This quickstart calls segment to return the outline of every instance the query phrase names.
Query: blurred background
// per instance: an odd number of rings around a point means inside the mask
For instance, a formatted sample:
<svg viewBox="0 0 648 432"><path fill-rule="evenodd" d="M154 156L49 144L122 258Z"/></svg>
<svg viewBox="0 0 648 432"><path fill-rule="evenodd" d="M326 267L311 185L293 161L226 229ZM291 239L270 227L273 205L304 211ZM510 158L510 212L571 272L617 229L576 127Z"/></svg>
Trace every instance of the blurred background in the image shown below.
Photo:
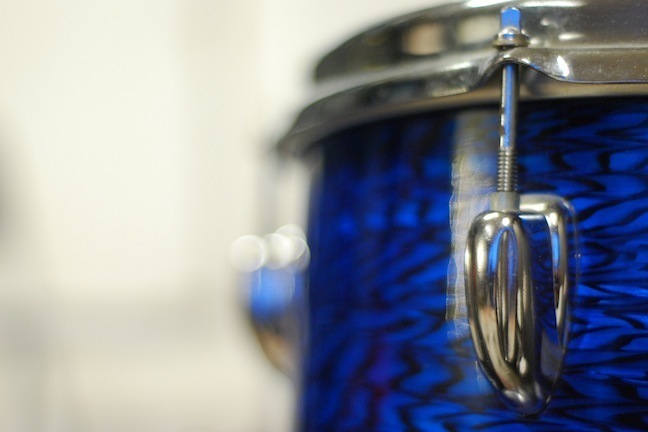
<svg viewBox="0 0 648 432"><path fill-rule="evenodd" d="M268 232L287 222L303 223L304 173L277 180L265 163L269 150L308 98L310 72L317 59L344 39L375 22L437 3L433 1L343 0L116 0L0 1L0 260L0 430L64 432L142 431L233 432L290 430L294 398L292 384L264 359L242 311L237 292L236 275L228 263L228 246L241 234Z"/></svg>

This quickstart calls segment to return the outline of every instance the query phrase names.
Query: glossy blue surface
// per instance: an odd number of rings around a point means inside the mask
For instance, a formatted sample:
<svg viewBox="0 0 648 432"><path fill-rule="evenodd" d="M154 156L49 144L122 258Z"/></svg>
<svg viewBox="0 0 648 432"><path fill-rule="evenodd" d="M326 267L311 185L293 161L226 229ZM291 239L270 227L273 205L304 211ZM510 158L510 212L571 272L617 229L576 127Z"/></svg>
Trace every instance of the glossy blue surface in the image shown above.
<svg viewBox="0 0 648 432"><path fill-rule="evenodd" d="M307 431L566 430L648 430L648 101L638 99L546 102L521 109L519 138L522 192L550 192L567 198L575 208L580 236L580 277L575 299L570 343L563 374L548 409L536 419L520 418L503 406L478 371L468 334L457 330L463 318L450 318L458 303L448 293L448 270L452 274L451 203L453 199L452 170L463 162L453 155L466 120L481 138L467 144L475 148L475 158L494 179L498 118L495 110L477 109L404 118L359 127L328 138L318 144L322 165L313 190L309 240L311 249L309 345L303 380L301 429Z"/></svg>

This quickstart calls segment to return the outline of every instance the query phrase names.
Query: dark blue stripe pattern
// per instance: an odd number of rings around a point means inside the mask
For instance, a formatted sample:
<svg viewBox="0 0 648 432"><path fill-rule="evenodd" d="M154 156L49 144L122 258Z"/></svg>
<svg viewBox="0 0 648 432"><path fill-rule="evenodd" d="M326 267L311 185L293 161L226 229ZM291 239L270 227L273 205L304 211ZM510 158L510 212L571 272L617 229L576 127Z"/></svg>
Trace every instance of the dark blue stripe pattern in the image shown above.
<svg viewBox="0 0 648 432"><path fill-rule="evenodd" d="M462 125L456 120L461 112L443 112L391 120L358 127L325 139L316 146L321 165L313 187L309 236L312 258L309 276L309 348L305 357L299 428L305 431L452 431L647 430L648 422L648 101L629 98L608 100L599 99L537 103L522 108L520 118L520 178L522 192L553 193L568 199L575 208L579 231L580 275L573 306L571 337L563 373L548 409L537 418L522 418L505 408L479 374L468 333L456 332L456 323L447 318L455 300L448 297L448 272L451 256L450 202L452 198L453 140ZM482 142L474 142L476 148L496 148L498 120L496 109L469 109ZM495 164L495 153L482 156Z"/></svg>

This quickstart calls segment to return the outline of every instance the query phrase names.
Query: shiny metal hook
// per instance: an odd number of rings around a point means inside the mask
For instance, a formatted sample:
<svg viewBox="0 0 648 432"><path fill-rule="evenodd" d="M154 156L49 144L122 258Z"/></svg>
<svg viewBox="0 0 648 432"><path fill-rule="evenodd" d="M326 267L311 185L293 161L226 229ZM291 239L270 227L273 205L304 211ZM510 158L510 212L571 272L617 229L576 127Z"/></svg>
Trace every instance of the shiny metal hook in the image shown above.
<svg viewBox="0 0 648 432"><path fill-rule="evenodd" d="M544 409L559 377L567 344L569 316L569 293L573 280L574 253L575 239L573 212L567 201L555 196L526 194L521 196L520 210L514 211L488 211L475 217L468 234L465 256L465 271L467 306L473 344L482 370L493 386L507 403L520 413L526 415L536 414Z"/></svg>
<svg viewBox="0 0 648 432"><path fill-rule="evenodd" d="M474 219L468 234L465 256L465 274L468 315L473 343L482 371L507 404L523 415L537 414L546 407L559 376L566 349L569 304L570 270L570 252L575 246L574 212L564 199L550 195L519 195L517 191L516 131L519 79L519 66L515 64L504 65L502 80L501 119L497 192L491 195L491 210L481 214ZM502 10L501 30L493 45L504 49L528 43L528 38L522 33L520 10L508 7Z"/></svg>

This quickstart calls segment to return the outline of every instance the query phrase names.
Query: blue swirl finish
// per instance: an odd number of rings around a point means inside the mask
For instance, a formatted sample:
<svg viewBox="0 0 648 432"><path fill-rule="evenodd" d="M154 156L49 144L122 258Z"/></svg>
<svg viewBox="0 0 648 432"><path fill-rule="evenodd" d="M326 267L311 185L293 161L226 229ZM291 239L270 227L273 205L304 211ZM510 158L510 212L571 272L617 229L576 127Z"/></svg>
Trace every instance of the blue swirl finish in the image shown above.
<svg viewBox="0 0 648 432"><path fill-rule="evenodd" d="M473 157L488 173L485 189L494 185L498 119L496 110L480 109L435 113L362 126L327 138L316 145L322 162L312 195L309 241L312 253L309 299L309 351L305 357L300 427L303 431L339 431L586 430L648 430L648 100L627 98L607 100L582 100L538 103L521 109L519 138L522 192L558 194L569 200L576 210L581 252L580 277L572 313L571 339L563 373L548 409L537 418L522 418L509 411L497 398L478 371L468 332L459 330L465 325L460 296L449 295L454 268L451 230L452 174L463 161L452 155L460 145L474 147ZM468 142L454 142L468 123L478 138Z"/></svg>

